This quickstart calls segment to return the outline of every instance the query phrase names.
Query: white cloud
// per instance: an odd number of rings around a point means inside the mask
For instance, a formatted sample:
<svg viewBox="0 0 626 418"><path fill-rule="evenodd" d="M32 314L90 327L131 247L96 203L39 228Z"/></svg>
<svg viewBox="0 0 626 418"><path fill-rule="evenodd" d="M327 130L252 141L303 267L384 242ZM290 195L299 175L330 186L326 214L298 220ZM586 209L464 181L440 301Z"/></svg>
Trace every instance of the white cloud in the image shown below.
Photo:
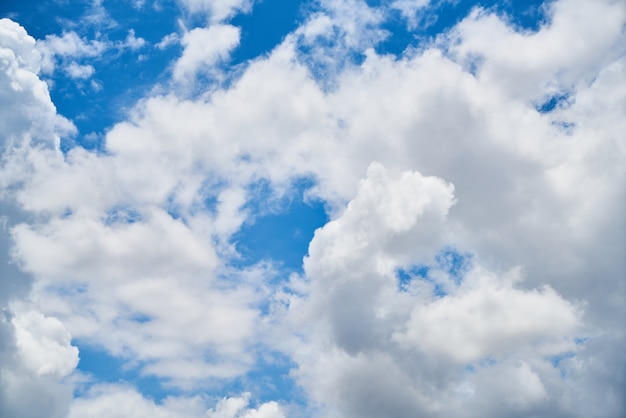
<svg viewBox="0 0 626 418"><path fill-rule="evenodd" d="M2 106L0 112L1 143L5 151L24 142L51 147L59 140L59 134L70 134L74 128L68 121L57 115L46 84L38 78L40 55L35 48L35 40L27 34L21 26L7 19L1 19L0 24L0 53L3 58L0 64L2 70L0 74L0 86L2 90L2 102L10 105ZM5 176L10 175L15 175L23 169L18 162L6 159L2 162Z"/></svg>
<svg viewBox="0 0 626 418"><path fill-rule="evenodd" d="M308 17L306 21L287 38L287 43L293 43L296 51L303 49L307 52L299 55L298 59L309 66L318 81L326 87L335 86L337 76L342 74L346 68L353 65L355 51L361 54L374 47L387 38L391 34L380 27L384 20L385 14L383 8L371 7L362 0L324 0L319 2L320 10Z"/></svg>
<svg viewBox="0 0 626 418"><path fill-rule="evenodd" d="M241 397L224 398L218 402L215 408L208 412L207 415L210 418L283 418L286 417L277 403L272 401L261 405L258 409L248 409L250 394L245 392Z"/></svg>
<svg viewBox="0 0 626 418"><path fill-rule="evenodd" d="M25 30L16 23L8 19L4 18L0 20L0 33L2 37L3 56L13 58L16 62L16 66L32 73L38 73L40 69L40 63L41 57L37 50L33 48L35 40L27 34Z"/></svg>
<svg viewBox="0 0 626 418"><path fill-rule="evenodd" d="M76 349L70 345L70 337L63 325L58 320L35 311L16 312L8 305L25 296L32 280L12 268L8 258L1 257L2 265L0 269L0 360L0 416L38 417L45 416L60 418L65 417L72 394L72 387L59 382L59 378L71 372L77 363ZM37 77L40 67L40 55L35 46L35 40L19 25L7 19L0 19L0 103L5 104L0 107L0 149L2 153L0 168L2 229L0 235L0 243L5 252L8 236L5 230L23 218L23 214L14 207L15 185L28 178L31 168L27 161L28 149L36 149L45 154L56 147L60 136L71 134L73 127L67 120L56 115L55 108L51 101L46 84Z"/></svg>
<svg viewBox="0 0 626 418"><path fill-rule="evenodd" d="M119 385L100 385L92 388L85 397L76 400L72 405L69 418L102 418L114 416L144 418L192 418L196 417L225 418L284 418L285 416L278 404L274 402L261 403L258 408L248 408L250 393L245 393L238 397L222 398L214 408L208 408L207 400L200 397L169 397L158 404L151 400L144 397L132 388Z"/></svg>
<svg viewBox="0 0 626 418"><path fill-rule="evenodd" d="M67 66L65 70L70 77L76 79L87 79L91 77L95 72L94 66L88 65L82 65L75 63L77 62L72 62Z"/></svg>
<svg viewBox="0 0 626 418"><path fill-rule="evenodd" d="M251 363L251 356L244 351L254 335L258 313L255 308L259 297L256 288L263 284L246 284L245 274L230 279L245 282L236 287L219 278L216 256L209 237L203 237L163 213L156 212L135 223L127 224L123 221L106 226L97 221L85 219L78 215L42 228L28 228L24 225L15 227L16 257L25 261L25 269L42 278L31 296L50 312L55 312L71 330L73 337L104 348L112 354L144 363L143 372L169 378L178 385L187 387L209 377L222 378L235 376L245 371ZM72 285L84 286L85 292L67 292Z"/></svg>
<svg viewBox="0 0 626 418"><path fill-rule="evenodd" d="M567 335L573 335L580 324L580 314L575 307L564 300L549 287L530 291L523 291L515 288L501 278L487 276L479 278L474 284L462 286L456 294L436 300L431 303L415 307L406 325L406 330L393 335L394 340L405 346L418 348L424 351L450 356L453 360L464 364L474 362L488 357L499 358L513 351L530 348L544 355L555 355L564 349L573 349L573 342L567 343ZM550 353L550 348L558 350L554 353Z"/></svg>
<svg viewBox="0 0 626 418"><path fill-rule="evenodd" d="M377 163L372 163L367 172L367 179L359 183L357 197L350 202L342 216L316 231L315 236L309 247L309 257L304 260L306 274L324 280L320 287L329 288L341 277L348 280L350 276L343 276L352 270L356 276L363 269L380 272L384 274L392 273L387 269L394 268L392 261L377 257L376 251L387 249L397 257L402 258L409 254L422 253L426 257L437 247L437 243L442 241L442 226L448 211L453 203L453 187L436 178L422 176L416 172L404 172L398 181L389 180L385 167ZM364 260L367 260L368 267L364 267Z"/></svg>
<svg viewBox="0 0 626 418"><path fill-rule="evenodd" d="M12 322L15 328L16 342L19 355L27 368L39 375L52 375L63 377L71 373L78 364L78 349L71 345L71 336L58 319L44 316L40 313L35 311L15 313Z"/></svg>
<svg viewBox="0 0 626 418"><path fill-rule="evenodd" d="M0 413L4 416L11 417L15 416L36 418L44 416L54 418L62 418L67 417L68 407L72 398L72 390L71 386L59 383L56 378L44 377L32 374L30 370L14 363L9 365L3 364L0 380L2 387L0 394Z"/></svg>
<svg viewBox="0 0 626 418"><path fill-rule="evenodd" d="M430 5L431 1L429 0L395 0L390 4L390 8L393 9L398 10L403 18L407 20L409 28L416 28L418 21L418 13L425 8Z"/></svg>
<svg viewBox="0 0 626 418"><path fill-rule="evenodd" d="M196 28L184 34L181 42L184 47L183 55L176 61L173 72L174 81L183 82L193 82L197 72L203 69L205 70L209 69L220 61L228 57L229 52L239 44L240 29L230 25L213 25L207 28Z"/></svg>
<svg viewBox="0 0 626 418"><path fill-rule="evenodd" d="M130 29L126 38L123 44L123 46L132 50L135 51L143 47L146 43L145 39L144 39L140 37L136 37L134 29Z"/></svg>
<svg viewBox="0 0 626 418"><path fill-rule="evenodd" d="M626 10L623 3L610 1L590 2L578 0L551 2L551 22L532 34L517 32L494 14L477 9L454 29L452 36L459 41L451 50L465 57L482 57L484 61L479 70L479 77L489 83L502 86L508 93L524 100L535 99L550 87L567 88L581 81L590 82L589 74L623 54L623 46L618 45Z"/></svg>
<svg viewBox="0 0 626 418"><path fill-rule="evenodd" d="M212 22L217 23L225 20L238 12L246 12L251 9L253 2L252 0L179 0L183 6L193 13L201 13L208 14Z"/></svg>
<svg viewBox="0 0 626 418"><path fill-rule="evenodd" d="M527 290L518 287L520 279L515 274L496 276L476 266L462 278L460 284L446 287L448 294L434 296L436 276L445 272L432 272L428 280L415 278L405 292L398 287L397 268L430 263L423 258L439 246L437 240L445 236L445 219L453 201L452 188L439 179L423 177L416 173L404 173L396 180L389 179L381 165L373 164L344 213L317 231L309 249L309 256L305 261L305 274L311 280L309 295L290 308L289 316L302 337L302 344L293 351L299 366L296 376L315 400L330 407L323 415L358 416L376 416L392 412L394 417L436 414L466 416L464 402L454 399L454 388L465 387L485 394L497 387L501 396L510 400L500 410L534 409L551 395L545 383L554 372L546 358L577 350L574 339L581 326L580 308L566 301L550 288ZM506 375L517 383L503 388L499 379L482 377ZM466 372L468 366L477 368L475 372ZM375 392L375 402L369 401Z"/></svg>
<svg viewBox="0 0 626 418"><path fill-rule="evenodd" d="M178 34L176 33L170 33L162 38L161 41L154 45L158 48L162 50L172 45L180 42L180 38Z"/></svg>
<svg viewBox="0 0 626 418"><path fill-rule="evenodd" d="M90 64L82 64L78 62L91 59L93 61L100 59L105 52L114 49L120 50L128 49L135 52L146 45L145 39L136 36L134 29L130 29L124 41L112 42L98 32L95 39L90 40L80 36L74 31L66 31L60 36L53 34L48 35L42 40L37 41L37 49L41 54L41 68L43 73L51 77L59 67L70 77L76 79L86 79L92 76L95 71L94 66Z"/></svg>
<svg viewBox="0 0 626 418"><path fill-rule="evenodd" d="M108 47L107 43L99 40L87 40L81 37L74 31L64 32L61 36L53 35L47 35L44 40L37 41L37 49L41 52L42 58L41 64L44 73L52 74L58 64L59 58L67 58L74 59L96 57L102 54Z"/></svg>

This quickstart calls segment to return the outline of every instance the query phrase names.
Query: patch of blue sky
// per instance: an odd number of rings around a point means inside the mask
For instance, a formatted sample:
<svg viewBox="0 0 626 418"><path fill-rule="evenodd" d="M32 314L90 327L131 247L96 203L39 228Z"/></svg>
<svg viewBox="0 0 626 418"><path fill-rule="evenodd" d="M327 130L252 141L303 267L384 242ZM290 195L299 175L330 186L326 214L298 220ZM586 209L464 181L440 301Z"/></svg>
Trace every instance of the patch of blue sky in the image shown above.
<svg viewBox="0 0 626 418"><path fill-rule="evenodd" d="M127 206L119 206L111 209L107 212L104 221L105 225L122 224L129 224L139 222L143 219L141 215L137 210Z"/></svg>
<svg viewBox="0 0 626 418"><path fill-rule="evenodd" d="M70 208L66 208L61 216L64 219L70 218L73 214L73 212Z"/></svg>
<svg viewBox="0 0 626 418"><path fill-rule="evenodd" d="M178 392L175 388L165 385L163 380L155 376L146 375L142 375L140 367L131 367L125 359L113 356L109 354L104 350L93 347L87 344L83 344L79 341L72 342L79 350L79 355L80 359L77 368L79 371L97 379L89 383L125 383L136 387L142 394L158 403L168 396L176 395ZM87 386L83 387L78 386L76 396L80 396L83 390L90 388L88 383Z"/></svg>
<svg viewBox="0 0 626 418"><path fill-rule="evenodd" d="M547 358L550 362L554 368L559 369L562 378L565 378L567 374L566 366L560 364L565 360L573 358L577 355L573 352L567 352L558 355L552 356Z"/></svg>
<svg viewBox="0 0 626 418"><path fill-rule="evenodd" d="M461 252L455 248L449 246L440 251L435 258L438 268L446 272L452 278L456 285L460 284L465 273L471 268L473 256L470 252Z"/></svg>
<svg viewBox="0 0 626 418"><path fill-rule="evenodd" d="M465 365L464 371L468 374L473 374L477 373L478 369L483 369L491 367L497 365L498 361L492 356L487 357L483 358L474 363L470 363Z"/></svg>
<svg viewBox="0 0 626 418"><path fill-rule="evenodd" d="M513 24L516 28L534 32L538 31L543 26L549 23L548 9L553 0L507 0L503 1L493 0L487 0L479 2L482 6L496 11L497 13L506 15L508 21Z"/></svg>
<svg viewBox="0 0 626 418"><path fill-rule="evenodd" d="M542 102L535 106L536 110L540 113L548 113L556 109L563 108L568 106L572 104L572 98L569 92L558 92L548 97Z"/></svg>
<svg viewBox="0 0 626 418"><path fill-rule="evenodd" d="M302 21L305 13L304 8L310 1L284 0L256 0L251 13L242 13L233 17L230 24L241 28L240 45L233 51L231 58L233 63L240 63L267 54L276 46L290 33L297 28Z"/></svg>
<svg viewBox="0 0 626 418"><path fill-rule="evenodd" d="M432 0L429 5L419 10L408 20L397 10L392 10L387 14L386 19L382 26L390 35L375 48L379 54L393 54L399 57L408 48L419 48L430 43L438 36L447 31L470 14L474 8L480 7L506 17L507 21L519 28L530 31L536 31L547 22L545 3L550 1L538 0L510 0L506 1L488 0L459 0L455 1L447 0ZM376 0L367 0L368 5L376 7L390 3L388 1Z"/></svg>
<svg viewBox="0 0 626 418"><path fill-rule="evenodd" d="M94 79L100 86L101 90L84 91L87 86L77 84L72 80L67 80L52 91L53 98L64 115L72 119L81 133L77 140L78 145L88 148L102 149L103 142L84 137L92 132L99 133L104 132L115 123L125 119L128 111L140 99L149 93L156 83L167 82L169 65L181 54L182 48L177 43L161 49L156 46L164 37L179 30L177 22L173 17L179 12L173 3L163 2L158 9L146 6L138 10L132 7L131 2L123 1L115 1L106 3L108 14L120 25L107 30L106 36L113 42L123 42L129 35L129 30L133 29L135 38L141 38L146 41L145 45L134 50L128 48L121 50L112 48L93 62L88 62L95 67Z"/></svg>
<svg viewBox="0 0 626 418"><path fill-rule="evenodd" d="M302 260L308 251L308 246L316 229L322 226L329 220L322 201L311 201L305 198L305 192L313 185L309 179L300 179L286 195L277 199L266 182L261 182L252 187L253 198L249 206L251 212L259 215L249 219L233 238L242 257L236 261L236 267L250 266L266 259L287 270L300 272L302 268ZM273 202L266 207L268 201Z"/></svg>
<svg viewBox="0 0 626 418"><path fill-rule="evenodd" d="M495 358L491 356L487 356L476 363L476 366L483 368L492 367L490 366L494 366L499 363L498 362Z"/></svg>
<svg viewBox="0 0 626 418"><path fill-rule="evenodd" d="M45 288L46 291L52 294L56 294L62 297L64 296L68 296L72 297L84 295L87 293L89 284L78 282L73 282L70 278L67 283L62 284L48 285Z"/></svg>
<svg viewBox="0 0 626 418"><path fill-rule="evenodd" d="M419 278L425 280L428 276L428 274L432 267L425 265L415 265L408 268L409 269L399 268L395 271L398 279L398 284L399 290L404 291L408 290L411 283L415 278Z"/></svg>
<svg viewBox="0 0 626 418"><path fill-rule="evenodd" d="M306 403L306 397L303 391L296 383L291 372L297 365L288 357L278 353L273 353L260 356L257 361L254 368L244 375L229 384L223 388L223 392L237 395L245 391L253 393L254 397L251 401L251 406L255 407L260 404L271 400L304 406Z"/></svg>
<svg viewBox="0 0 626 418"><path fill-rule="evenodd" d="M551 125L567 135L572 135L576 127L576 123L559 120L556 120L551 122Z"/></svg>
<svg viewBox="0 0 626 418"><path fill-rule="evenodd" d="M437 276L436 272L443 272L449 277L456 286L460 285L466 273L471 269L473 256L470 252L462 252L452 246L448 246L437 252L433 264L419 264L410 266L407 268L397 268L396 275L398 282L398 291L408 291L413 280L419 280L431 284L433 288L433 295L437 297L442 297L447 295L446 284Z"/></svg>
<svg viewBox="0 0 626 418"><path fill-rule="evenodd" d="M298 45L298 51L300 60L306 65L313 77L323 89L332 89L335 80L341 69L350 66L360 66L366 59L365 51L354 49L346 49L342 42L340 29L335 27L331 36L321 36L316 38L315 42L310 44L302 43Z"/></svg>
<svg viewBox="0 0 626 418"><path fill-rule="evenodd" d="M441 283L439 283L429 274L432 269L432 266L422 265L416 265L406 269L400 268L396 270L396 274L398 281L398 290L402 292L410 291L411 285L415 279L417 279L432 285L432 291L433 295L439 298L448 295Z"/></svg>
<svg viewBox="0 0 626 418"><path fill-rule="evenodd" d="M254 367L245 374L230 381L225 381L213 389L209 386L197 390L203 393L218 396L237 396L246 391L255 394L251 400L251 406L274 400L283 401L294 404L305 405L305 398L302 389L298 387L293 378L290 371L296 366L288 357L278 353L273 353L260 356ZM168 384L167 380L151 375L145 375L141 373L141 364L131 364L124 358L113 356L104 350L78 341L72 342L79 350L80 361L77 367L79 371L95 378L85 386L77 388L76 396L80 396L91 384L110 383L125 383L136 387L142 394L158 403L168 396L174 396L183 392Z"/></svg>
<svg viewBox="0 0 626 418"><path fill-rule="evenodd" d="M43 39L47 34L56 33L61 33L66 26L66 21L70 20L74 17L80 16L87 12L88 6L87 2L52 1L30 0L22 0L20 1L4 1L0 2L0 16L9 18L18 22L27 29L28 33L37 39Z"/></svg>
<svg viewBox="0 0 626 418"><path fill-rule="evenodd" d="M243 392L250 392L254 395L251 400L251 408L272 400L296 404L305 405L306 401L302 389L298 387L290 373L295 365L289 358L278 353L260 357L253 369L241 376L211 389L212 385L198 391L205 394L214 395L219 398L223 396L238 396ZM159 403L169 396L175 396L184 393L171 385L164 379L155 376L141 374L141 364L129 364L126 359L110 355L106 351L77 341L72 342L79 350L80 359L77 369L81 372L96 379L83 386L77 386L75 396L80 397L92 384L111 383L124 383L134 386L142 395ZM191 393L186 391L186 396Z"/></svg>
<svg viewBox="0 0 626 418"><path fill-rule="evenodd" d="M175 196L172 195L168 197L166 204L166 210L169 215L174 219L181 219L183 216L182 206L176 201Z"/></svg>

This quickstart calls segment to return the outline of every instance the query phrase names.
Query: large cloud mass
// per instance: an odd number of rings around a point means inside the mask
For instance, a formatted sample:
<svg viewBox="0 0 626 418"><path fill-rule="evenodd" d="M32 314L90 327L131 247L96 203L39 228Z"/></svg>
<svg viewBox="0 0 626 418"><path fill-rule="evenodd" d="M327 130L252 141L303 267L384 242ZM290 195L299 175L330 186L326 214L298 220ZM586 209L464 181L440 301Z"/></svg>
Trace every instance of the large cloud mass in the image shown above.
<svg viewBox="0 0 626 418"><path fill-rule="evenodd" d="M0 19L0 103L0 110L2 209L8 220L1 233L20 272L5 270L0 282L0 416L106 417L114 413L123 416L281 417L299 414L324 417L507 416L619 417L625 412L624 278L626 175L626 57L625 40L626 7L622 1L559 0L546 5L548 19L536 32L523 31L493 12L477 8L446 33L397 57L376 53L374 47L387 36L380 26L389 10L399 10L415 26L415 13L429 3L401 1L375 8L358 1L325 1L271 52L230 73L218 65L239 42L240 29L220 22L237 11L249 9L249 1L181 1L188 11L209 14L208 26L185 32L181 57L172 64L172 83L138 102L123 121L110 128L100 153L77 147L61 152L59 138L76 134L72 124L57 114L39 70L52 68L50 47L71 44L85 56L98 48L68 34L37 44L18 23ZM252 209L286 197L303 178L311 181L305 196L325 202L330 221L314 233L301 273L288 275L267 260L241 268L235 233L258 214ZM209 399L200 392L245 375L267 352L287 356L307 407L288 405L288 400L251 402L250 392ZM155 403L127 384L98 384L76 371L77 349L81 343L122 359L144 376L155 376L180 394ZM267 185L270 201L258 203L257 185ZM198 74L217 80L193 92ZM28 275L19 286L14 274ZM82 393L72 400L72 387Z"/></svg>

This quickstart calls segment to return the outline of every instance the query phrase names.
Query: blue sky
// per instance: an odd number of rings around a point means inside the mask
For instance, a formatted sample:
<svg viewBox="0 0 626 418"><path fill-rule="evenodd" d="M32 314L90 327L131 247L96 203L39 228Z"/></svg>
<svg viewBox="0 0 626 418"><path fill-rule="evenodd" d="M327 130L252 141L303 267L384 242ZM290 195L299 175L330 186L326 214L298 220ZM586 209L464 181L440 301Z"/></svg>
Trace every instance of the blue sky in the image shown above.
<svg viewBox="0 0 626 418"><path fill-rule="evenodd" d="M324 0L120 0L40 1L0 2L1 112L0 210L2 215L0 301L5 317L0 323L0 415L43 417L309 417L518 416L617 417L624 412L623 301L624 160L625 42L626 6L618 1Z"/></svg>

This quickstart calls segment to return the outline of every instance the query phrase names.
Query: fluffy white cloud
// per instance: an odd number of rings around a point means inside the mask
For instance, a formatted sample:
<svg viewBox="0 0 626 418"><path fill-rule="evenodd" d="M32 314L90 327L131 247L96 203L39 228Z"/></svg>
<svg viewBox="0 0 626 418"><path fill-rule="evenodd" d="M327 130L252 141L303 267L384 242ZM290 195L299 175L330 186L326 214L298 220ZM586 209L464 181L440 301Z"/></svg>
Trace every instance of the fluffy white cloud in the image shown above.
<svg viewBox="0 0 626 418"><path fill-rule="evenodd" d="M0 53L2 57L0 76L0 84L2 91L2 103L6 104L0 111L0 126L2 130L1 143L4 150L17 146L24 142L53 148L59 140L59 133L68 134L73 130L73 126L66 120L56 115L55 108L51 100L46 83L39 79L38 74L40 67L40 55L35 46L35 40L27 34L23 27L7 19L0 19ZM18 164L5 158L2 163L6 169L15 173L23 169Z"/></svg>
<svg viewBox="0 0 626 418"><path fill-rule="evenodd" d="M278 404L274 402L261 403L258 408L248 408L250 393L245 393L238 397L222 398L214 408L208 408L207 400L200 397L169 397L158 404L144 397L132 388L118 385L101 385L93 387L83 398L74 401L68 418L101 418L115 416L125 417L186 418L200 417L221 418L284 418L285 416Z"/></svg>
<svg viewBox="0 0 626 418"><path fill-rule="evenodd" d="M35 311L19 312L14 314L12 321L15 328L16 343L19 355L24 365L33 372L41 376L46 375L65 376L72 372L78 363L78 351L76 347L71 346L71 336L59 320L52 317L46 317Z"/></svg>
<svg viewBox="0 0 626 418"><path fill-rule="evenodd" d="M130 29L126 38L122 41L113 42L104 37L100 33L96 33L96 39L90 40L80 36L74 31L66 31L61 35L49 34L42 40L38 40L36 44L41 56L40 64L42 72L48 76L52 76L59 67L70 77L76 79L86 79L92 76L95 70L92 64L81 64L77 61L90 60L94 61L102 57L104 53L112 49L119 50L129 49L136 52L147 44L144 38L136 37L134 29Z"/></svg>
<svg viewBox="0 0 626 418"><path fill-rule="evenodd" d="M193 82L196 74L200 69L208 70L212 66L228 56L230 51L239 44L240 30L234 26L217 24L204 28L196 28L184 34L181 42L184 47L183 55L176 61L173 72L174 79L179 82Z"/></svg>
<svg viewBox="0 0 626 418"><path fill-rule="evenodd" d="M341 279L349 280L351 271L357 276L364 270L386 274L393 273L393 261L377 257L377 252L383 251L391 253L400 260L412 254L422 254L425 258L437 248L437 243L445 239L442 235L442 224L453 202L453 187L436 178L422 176L416 172L404 172L398 181L390 180L385 169L380 163L374 163L368 168L367 179L359 183L357 195L348 205L341 217L329 223L315 233L315 237L309 248L309 256L304 260L306 274L326 281L320 287L329 289Z"/></svg>
<svg viewBox="0 0 626 418"><path fill-rule="evenodd" d="M146 43L145 39L141 38L142 37L137 37L136 38L134 29L130 29L127 36L122 45L125 47L135 51L143 47Z"/></svg>
<svg viewBox="0 0 626 418"><path fill-rule="evenodd" d="M70 77L76 79L87 79L91 77L95 72L94 66L88 65L80 65L75 62L71 62L65 70Z"/></svg>
<svg viewBox="0 0 626 418"><path fill-rule="evenodd" d="M567 335L573 335L580 322L580 314L549 287L526 292L514 288L506 279L484 276L469 285L465 284L454 295L414 308L406 325L406 330L393 335L394 340L405 346L449 356L454 360L461 363L470 363L489 357L501 357L512 351L530 348L539 352L543 355L555 355L566 349L573 349L573 342L567 343Z"/></svg>
<svg viewBox="0 0 626 418"><path fill-rule="evenodd" d="M40 417L45 416L60 418L65 417L72 394L72 387L59 382L59 378L68 374L74 369L78 360L76 350L70 343L70 337L63 324L56 319L34 311L14 312L9 304L26 295L32 280L15 269L6 257L1 257L0 274L0 387L0 416ZM0 235L0 244L5 251L10 238L6 231L23 217L12 201L17 184L29 177L31 167L27 161L30 147L45 154L55 147L61 134L71 134L73 126L66 120L58 116L51 101L46 84L39 79L40 55L35 46L35 41L21 26L7 19L0 19L0 104L0 149L2 153L0 168L2 229Z"/></svg>
<svg viewBox="0 0 626 418"><path fill-rule="evenodd" d="M249 402L250 394L245 392L241 397L224 398L218 402L215 408L208 412L207 414L209 418L284 418L285 416L280 407L276 402L270 402L261 404L258 409L248 409L247 407Z"/></svg>
<svg viewBox="0 0 626 418"><path fill-rule="evenodd" d="M436 268L425 277L414 276L405 288L399 286L398 269L429 263L424 257L438 248L438 240L445 236L445 220L453 201L452 188L439 179L406 172L396 180L389 179L381 165L373 164L344 213L316 232L305 261L305 274L311 281L309 293L290 307L289 316L302 336L302 345L293 350L300 367L296 375L315 400L330 407L322 416L377 416L392 411L394 416L445 415L465 416L463 410L476 401L476 392L488 393L497 388L502 398L511 401L501 405L500 411L526 411L544 407L548 398L557 396L545 382L558 373L548 360L553 356L578 351L574 339L581 326L581 308L570 304L550 288L526 290L517 287L520 279L516 273L498 276L485 272L478 266L449 282L443 295L437 292L437 286L446 283L444 267ZM498 378L488 376L505 376L516 383L503 387ZM455 397L464 389L468 399Z"/></svg>
<svg viewBox="0 0 626 418"><path fill-rule="evenodd" d="M552 93L554 89L569 89L581 82L591 82L590 75L623 54L623 47L618 44L626 12L623 3L611 1L591 3L579 0L570 0L550 3L550 24L544 26L534 34L520 33L493 14L477 9L453 30L451 36L457 41L453 43L452 51L465 59L478 61L478 77L488 83L501 86L507 93L517 98L528 100L539 99L542 94Z"/></svg>
<svg viewBox="0 0 626 418"><path fill-rule="evenodd" d="M103 53L108 47L107 43L99 40L87 40L81 37L74 31L64 32L61 36L53 35L47 35L45 39L37 42L37 48L41 53L42 57L41 64L42 70L46 73L52 73L57 65L59 58L72 58L74 59L88 57L95 57Z"/></svg>

